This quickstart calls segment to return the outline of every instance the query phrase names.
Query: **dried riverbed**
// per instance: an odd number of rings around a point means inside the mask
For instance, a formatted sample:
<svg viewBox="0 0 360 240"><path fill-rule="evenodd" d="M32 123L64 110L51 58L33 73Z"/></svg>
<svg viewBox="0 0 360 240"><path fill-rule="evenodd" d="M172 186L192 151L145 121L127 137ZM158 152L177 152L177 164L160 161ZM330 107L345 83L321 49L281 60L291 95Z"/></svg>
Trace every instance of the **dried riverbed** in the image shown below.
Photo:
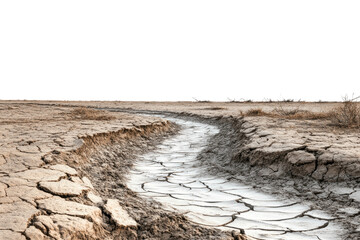
<svg viewBox="0 0 360 240"><path fill-rule="evenodd" d="M244 229L246 234L257 239L297 239L322 240L341 239L346 232L340 224L334 222L334 217L327 213L317 209L312 204L303 204L295 200L265 193L255 189L250 185L243 184L237 180L233 180L235 176L224 173L208 175L207 168L196 159L198 155L207 145L208 140L219 132L218 128L212 125L173 118L166 118L183 127L179 134L166 140L153 152L140 156L130 175L130 179L127 184L129 188L146 198L155 200L163 204L166 209L183 213L192 221L197 224L229 230L239 230Z"/></svg>
<svg viewBox="0 0 360 240"><path fill-rule="evenodd" d="M196 110L181 108L169 115L186 121L172 120L183 126L179 134L176 126L163 119L119 113L89 112L95 114L87 117L75 115L72 107L37 104L2 103L1 107L0 163L0 239L46 239L50 237L88 239L245 239L240 230L245 229L247 234L265 239L335 239L358 240L360 235L360 181L358 172L360 136L356 133L329 132L328 128L318 128L317 122L292 121L266 118L247 118L226 114L217 108L189 104ZM119 226L112 212L120 208L128 213L129 225ZM326 170L300 176L295 174L313 168L313 162L325 164ZM125 176L135 176L132 188L140 194L136 194L125 186ZM300 160L307 160L304 165L289 157L295 151ZM323 156L333 156L332 161L323 163ZM116 106L112 111L130 111ZM320 165L315 165L315 170L325 170ZM135 179L140 176L148 176L148 179ZM297 141L301 146L292 146ZM201 106L207 114L199 110ZM121 206L114 207L118 201ZM98 106L107 106L106 102Z"/></svg>

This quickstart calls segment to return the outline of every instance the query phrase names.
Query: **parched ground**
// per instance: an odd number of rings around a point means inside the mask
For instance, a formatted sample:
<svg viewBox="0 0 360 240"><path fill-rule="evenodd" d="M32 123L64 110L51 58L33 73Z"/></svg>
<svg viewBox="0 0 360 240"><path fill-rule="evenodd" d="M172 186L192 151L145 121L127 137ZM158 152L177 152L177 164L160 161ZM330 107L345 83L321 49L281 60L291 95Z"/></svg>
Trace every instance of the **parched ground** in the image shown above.
<svg viewBox="0 0 360 240"><path fill-rule="evenodd" d="M252 109L260 109L266 112L291 110L318 113L327 113L340 106L343 103L311 103L301 102L279 103L237 103L229 102L225 103L209 102L114 102L51 102L51 104L80 105L92 106L99 108L120 108L124 110L145 110L174 113L186 116L191 115L206 119L235 118L241 122L239 129L243 136L241 150L241 161L247 161L253 166L264 166L262 174L269 175L279 175L288 174L299 177L304 176L309 176L320 181L338 181L355 180L360 178L360 132L359 128L343 128L333 125L329 118L315 119L295 119L280 116L274 117L263 116L249 117L241 117L241 113L245 113Z"/></svg>
<svg viewBox="0 0 360 240"><path fill-rule="evenodd" d="M240 159L248 161L253 166L264 166L263 174L272 175L290 174L294 176L308 176L321 181L340 181L360 179L360 132L359 128L342 128L334 125L330 120L325 118L317 119L294 119L285 117L250 116L242 118L241 114L253 109L261 109L266 112L277 110L285 111L290 110L303 111L317 113L326 113L340 106L343 103L309 103L303 102L281 103L249 103L183 102L168 103L164 102L151 103L147 102L89 102L84 104L96 107L116 108L165 112L196 116L206 119L232 118L239 119L241 126L237 126L244 137L242 142ZM78 103L66 103L70 104L80 104Z"/></svg>
<svg viewBox="0 0 360 240"><path fill-rule="evenodd" d="M320 209L327 209L350 231L348 239L357 239L360 234L360 133L358 129L350 129L333 126L328 119L292 119L266 116L242 117L240 112L246 112L251 109L261 109L268 112L278 109L294 109L319 113L330 111L342 103L242 103L182 102L176 103L156 102L10 102L2 101L0 105L0 226L1 236L21 236L30 238L36 235L56 238L56 233L67 237L74 229L73 223L80 219L78 238L84 237L83 233L89 231L110 238L142 238L147 239L151 237L180 239L182 235L186 240L190 237L238 238L231 235L193 225L181 217L161 210L156 203L149 202L144 204L122 184L122 177L131 166L131 161L126 162L144 151L153 149L162 138L176 131L175 127L163 120L124 113L114 112L119 110L128 112L139 111L165 112L182 117L211 122L220 127L220 133L209 142L209 147L199 156L200 160L209 165L209 171L225 171L242 176L244 181L270 192L275 188L287 190L278 192L303 201L315 202ZM137 223L144 222L141 226L133 226L131 220L125 232L119 233L113 215L106 207L108 197L119 200L123 210ZM85 116L71 114L73 106L89 106L112 111L110 119L81 119ZM114 165L113 159L123 159L124 165ZM65 211L55 207L63 204L70 204ZM124 172L117 173L113 168L123 168ZM117 204L115 200L109 202L108 208ZM164 225L172 226L167 229L160 229ZM122 148L114 148L114 141ZM156 124L155 128L145 127ZM124 203L128 198L132 201Z"/></svg>
<svg viewBox="0 0 360 240"><path fill-rule="evenodd" d="M146 117L122 113L111 113L57 106L2 103L0 107L0 239L148 239L152 238L157 239L188 239L192 237L198 239L233 239L230 233L226 233L193 225L180 215L164 211L153 207L154 203L146 203L129 190L122 184L123 176L131 166L131 160L138 154L154 148L163 137L176 132L176 127L165 120L153 117ZM116 191L116 194L105 194L109 191ZM104 188L95 189L102 183ZM131 209L137 209L135 214Z"/></svg>

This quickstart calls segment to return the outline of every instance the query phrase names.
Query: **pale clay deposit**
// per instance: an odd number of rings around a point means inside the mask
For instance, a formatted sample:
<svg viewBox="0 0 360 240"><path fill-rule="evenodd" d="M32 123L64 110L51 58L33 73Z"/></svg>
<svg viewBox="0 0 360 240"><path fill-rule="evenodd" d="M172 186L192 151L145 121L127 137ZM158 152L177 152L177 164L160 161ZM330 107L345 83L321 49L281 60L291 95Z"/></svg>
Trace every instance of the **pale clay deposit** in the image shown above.
<svg viewBox="0 0 360 240"><path fill-rule="evenodd" d="M292 120L264 117L239 117L239 111L259 107L255 104L209 103L75 102L0 102L0 239L150 239L244 239L254 237L258 239L308 239L309 240L360 239L360 132L329 127L323 120ZM88 106L110 110L115 119L107 120L72 119L68 114L76 106ZM179 129L185 129L189 120L196 123L183 138L167 120L168 116L181 118L185 123ZM335 104L309 104L295 106L320 112L330 108ZM162 118L135 114L134 110L149 113L165 114ZM128 155L139 160L121 163L116 159L128 159ZM266 110L277 106L265 103L259 106ZM180 138L172 143L168 133ZM203 199L210 198L214 200L211 205ZM126 188L127 183L137 195ZM118 141L123 141L121 147L117 147ZM243 228L249 237L241 234ZM216 125L218 130L207 128ZM193 144L191 148L186 147L188 142ZM134 154L130 149L139 149ZM153 160L162 158L165 153L165 160ZM198 135L191 133L195 128Z"/></svg>

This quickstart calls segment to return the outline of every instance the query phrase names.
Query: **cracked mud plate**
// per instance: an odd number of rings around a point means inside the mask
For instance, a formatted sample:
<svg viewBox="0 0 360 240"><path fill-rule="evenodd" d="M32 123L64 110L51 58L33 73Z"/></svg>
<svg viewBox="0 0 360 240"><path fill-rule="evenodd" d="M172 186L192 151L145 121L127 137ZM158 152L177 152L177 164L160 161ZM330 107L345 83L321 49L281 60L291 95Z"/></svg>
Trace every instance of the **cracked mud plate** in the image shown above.
<svg viewBox="0 0 360 240"><path fill-rule="evenodd" d="M339 240L344 233L341 227L335 224L332 217L328 214L292 200L270 195L238 182L228 180L233 176L210 176L206 174L206 167L202 166L197 162L196 157L205 147L208 139L219 132L215 126L172 118L167 119L181 125L182 129L178 135L167 140L155 151L140 157L131 174L128 183L129 188L146 198L151 198L163 204L164 208L184 213L189 219L195 223L211 227L216 227L225 230L244 229L246 234L257 239L310 240Z"/></svg>

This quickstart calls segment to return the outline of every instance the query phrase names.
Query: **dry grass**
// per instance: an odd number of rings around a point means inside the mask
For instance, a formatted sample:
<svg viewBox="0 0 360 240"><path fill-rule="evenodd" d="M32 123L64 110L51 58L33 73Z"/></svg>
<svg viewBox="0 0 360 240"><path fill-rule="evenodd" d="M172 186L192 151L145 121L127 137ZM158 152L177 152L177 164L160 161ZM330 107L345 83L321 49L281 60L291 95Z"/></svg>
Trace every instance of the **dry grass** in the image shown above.
<svg viewBox="0 0 360 240"><path fill-rule="evenodd" d="M73 110L69 113L68 113L71 119L82 120L112 120L116 118L108 113L108 112L84 107L80 107Z"/></svg>
<svg viewBox="0 0 360 240"><path fill-rule="evenodd" d="M312 112L298 109L298 108L294 109L290 109L276 108L271 112L266 112L264 111L260 108L253 108L255 109L250 109L246 112L245 113L241 112L240 114L243 116L264 116L278 118L292 119L307 120L325 119L329 119L330 118L332 113L323 112L317 113Z"/></svg>
<svg viewBox="0 0 360 240"><path fill-rule="evenodd" d="M351 128L360 128L360 107L358 103L351 100L344 99L343 105L336 108L332 111L332 116L331 120L333 124L334 125L342 127Z"/></svg>
<svg viewBox="0 0 360 240"><path fill-rule="evenodd" d="M290 119L307 120L314 120L325 119L323 120L330 119L332 115L332 113L330 112L313 112L302 110L297 112L296 112L293 114L287 115L286 118Z"/></svg>
<svg viewBox="0 0 360 240"><path fill-rule="evenodd" d="M210 107L208 108L203 108L199 110L225 110L228 108L220 107Z"/></svg>
<svg viewBox="0 0 360 240"><path fill-rule="evenodd" d="M260 108L256 108L252 109L249 109L244 115L241 111L241 115L246 116L269 116L269 114L265 112Z"/></svg>
<svg viewBox="0 0 360 240"><path fill-rule="evenodd" d="M360 104L352 100L347 100L345 99L341 106L337 107L330 111L326 112L312 112L305 110L300 109L299 107L287 108L283 108L281 105L270 112L265 112L260 108L256 108L250 109L244 113L241 110L240 115L245 116L264 116L269 117L290 119L299 120L326 120L331 121L331 125L344 128L360 128Z"/></svg>
<svg viewBox="0 0 360 240"><path fill-rule="evenodd" d="M303 111L298 107L288 108L284 108L280 103L280 105L273 110L273 111L276 115L283 116L293 116L297 115Z"/></svg>

